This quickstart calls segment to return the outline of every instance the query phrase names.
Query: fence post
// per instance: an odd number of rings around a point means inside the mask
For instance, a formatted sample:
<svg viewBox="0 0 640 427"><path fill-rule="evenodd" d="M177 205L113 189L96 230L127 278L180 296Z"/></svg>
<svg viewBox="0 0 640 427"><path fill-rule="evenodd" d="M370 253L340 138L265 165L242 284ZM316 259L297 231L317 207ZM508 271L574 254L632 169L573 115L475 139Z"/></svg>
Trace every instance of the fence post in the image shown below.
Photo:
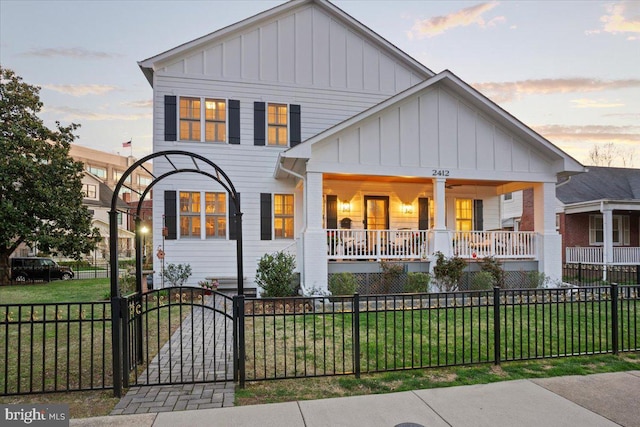
<svg viewBox="0 0 640 427"><path fill-rule="evenodd" d="M635 283L636 285L640 285L640 265L636 265L636 278Z"/></svg>
<svg viewBox="0 0 640 427"><path fill-rule="evenodd" d="M124 388L129 388L129 374L131 365L130 344L130 328L131 314L129 311L128 299L120 297L120 309L122 316L121 328L122 344L122 348L121 352L122 356L122 374L123 382L122 384Z"/></svg>
<svg viewBox="0 0 640 427"><path fill-rule="evenodd" d="M122 366L121 364L122 356L120 352L121 348L120 344L121 340L121 331L122 325L120 309L120 302L118 296L112 296L111 301L112 331L112 357L113 371L112 369L113 380L114 396L119 398L122 397Z"/></svg>
<svg viewBox="0 0 640 427"><path fill-rule="evenodd" d="M233 297L233 304L234 310L233 317L234 327L233 325L234 334L233 339L234 343L233 345L234 353L233 357L234 363L234 381L239 382L239 387L244 389L245 385L246 374L245 370L246 366L245 355L246 357L245 338L244 295L237 295Z"/></svg>
<svg viewBox="0 0 640 427"><path fill-rule="evenodd" d="M354 367L355 377L359 379L361 374L360 357L360 341L359 310L359 293L356 292L353 297L352 303L353 313L353 339Z"/></svg>
<svg viewBox="0 0 640 427"><path fill-rule="evenodd" d="M612 351L614 355L618 354L618 298L618 285L614 283L610 285L611 289L611 306L612 328Z"/></svg>
<svg viewBox="0 0 640 427"><path fill-rule="evenodd" d="M493 306L494 314L493 318L494 322L494 364L499 366L501 358L501 350L500 346L501 341L500 318L500 288L496 286L493 289Z"/></svg>
<svg viewBox="0 0 640 427"><path fill-rule="evenodd" d="M578 285L582 285L582 264L580 263L578 263Z"/></svg>

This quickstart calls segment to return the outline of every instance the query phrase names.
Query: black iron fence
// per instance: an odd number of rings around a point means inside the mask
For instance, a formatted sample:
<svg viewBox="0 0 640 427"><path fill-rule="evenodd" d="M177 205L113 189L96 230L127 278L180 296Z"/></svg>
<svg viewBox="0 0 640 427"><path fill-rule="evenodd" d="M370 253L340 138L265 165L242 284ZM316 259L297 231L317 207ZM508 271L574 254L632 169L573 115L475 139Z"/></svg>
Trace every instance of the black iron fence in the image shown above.
<svg viewBox="0 0 640 427"><path fill-rule="evenodd" d="M0 305L0 395L8 395L64 391L74 391L104 389L112 387L111 326L111 310L109 302L88 302L84 303L14 304Z"/></svg>
<svg viewBox="0 0 640 427"><path fill-rule="evenodd" d="M563 265L563 281L580 286L599 286L614 283L628 285L636 285L640 284L640 266L636 265L607 265L593 264L569 263Z"/></svg>
<svg viewBox="0 0 640 427"><path fill-rule="evenodd" d="M245 363L243 375L249 380L259 380L368 373L386 371L486 363L629 351L640 350L640 286L603 287L474 291L434 294L377 295L351 297L268 299L245 298L241 319L244 323Z"/></svg>

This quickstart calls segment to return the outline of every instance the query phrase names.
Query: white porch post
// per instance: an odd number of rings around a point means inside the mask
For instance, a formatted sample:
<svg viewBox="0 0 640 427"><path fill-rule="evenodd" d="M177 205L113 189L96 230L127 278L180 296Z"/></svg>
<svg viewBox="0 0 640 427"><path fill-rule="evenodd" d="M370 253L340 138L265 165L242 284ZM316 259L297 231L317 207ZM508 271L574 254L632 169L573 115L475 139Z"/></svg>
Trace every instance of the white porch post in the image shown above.
<svg viewBox="0 0 640 427"><path fill-rule="evenodd" d="M445 218L446 216L446 191L445 186L446 182L446 178L435 178L433 180L435 211L434 225L432 233L432 240L429 247L433 248L434 253L439 251L446 257L450 257L452 254L452 249L449 234L446 228Z"/></svg>
<svg viewBox="0 0 640 427"><path fill-rule="evenodd" d="M605 265L613 263L613 210L610 208L602 205L600 210L603 216L603 261Z"/></svg>
<svg viewBox="0 0 640 427"><path fill-rule="evenodd" d="M326 233L323 228L322 212L323 174L318 172L307 172L306 177L306 186L304 190L304 195L307 208L306 211L306 229L303 240L303 255L301 260L304 271L304 287L307 291L311 290L328 291L327 239Z"/></svg>
<svg viewBox="0 0 640 427"><path fill-rule="evenodd" d="M555 208L554 210L556 195L554 182L536 184L533 188L534 196L534 230L541 236L538 240L538 253L539 271L545 274L551 281L552 286L558 283L562 280L562 271L561 236L557 233L555 225Z"/></svg>

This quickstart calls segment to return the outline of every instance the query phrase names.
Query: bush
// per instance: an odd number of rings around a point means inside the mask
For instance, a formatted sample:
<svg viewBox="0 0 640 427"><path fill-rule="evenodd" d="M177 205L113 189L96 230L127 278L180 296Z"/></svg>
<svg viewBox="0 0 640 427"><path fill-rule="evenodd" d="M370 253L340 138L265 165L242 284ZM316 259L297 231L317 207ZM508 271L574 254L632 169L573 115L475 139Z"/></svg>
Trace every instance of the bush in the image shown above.
<svg viewBox="0 0 640 427"><path fill-rule="evenodd" d="M418 272L409 272L408 275L407 280L404 286L404 292L409 293L425 293L429 291L430 274L426 273Z"/></svg>
<svg viewBox="0 0 640 427"><path fill-rule="evenodd" d="M191 275L192 273L191 268L189 264L168 264L161 274L172 286L182 286Z"/></svg>
<svg viewBox="0 0 640 427"><path fill-rule="evenodd" d="M552 280L542 272L534 271L527 271L526 274L526 278L523 288L544 288L548 286Z"/></svg>
<svg viewBox="0 0 640 427"><path fill-rule="evenodd" d="M441 252L437 252L436 255L437 259L433 271L439 290L440 291L449 292L458 290L460 278L462 277L463 271L467 265L465 260L459 257L452 257L447 260Z"/></svg>
<svg viewBox="0 0 640 427"><path fill-rule="evenodd" d="M347 272L343 272L337 273L331 275L329 282L328 288L332 295L353 295L357 288L357 282L355 277L353 273Z"/></svg>
<svg viewBox="0 0 640 427"><path fill-rule="evenodd" d="M504 286L504 272L502 268L500 263L493 257L489 256L482 259L481 266L482 272L488 272L493 278L493 283L501 288L505 287Z"/></svg>
<svg viewBox="0 0 640 427"><path fill-rule="evenodd" d="M266 254L259 260L256 275L256 282L258 286L263 289L262 297L286 297L295 295L295 281L296 277L294 273L295 265L295 256L282 252L278 252L274 254Z"/></svg>
<svg viewBox="0 0 640 427"><path fill-rule="evenodd" d="M481 271L473 274L470 288L472 290L488 290L493 288L495 283L495 278L490 272L486 271Z"/></svg>
<svg viewBox="0 0 640 427"><path fill-rule="evenodd" d="M400 264L388 262L381 260L380 265L382 270L380 284L381 289L379 289L379 292L384 293L390 293L392 287L395 283L399 282L400 277L404 271L404 266Z"/></svg>

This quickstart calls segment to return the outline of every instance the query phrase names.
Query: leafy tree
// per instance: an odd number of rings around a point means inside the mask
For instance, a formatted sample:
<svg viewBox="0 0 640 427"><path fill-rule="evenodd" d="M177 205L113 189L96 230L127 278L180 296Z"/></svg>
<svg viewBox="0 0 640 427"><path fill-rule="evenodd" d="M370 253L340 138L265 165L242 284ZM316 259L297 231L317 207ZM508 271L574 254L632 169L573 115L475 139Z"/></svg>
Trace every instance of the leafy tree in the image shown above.
<svg viewBox="0 0 640 427"><path fill-rule="evenodd" d="M9 257L16 249L23 242L42 251L77 258L95 248L100 236L97 228L91 228L91 214L83 204L82 183L83 165L69 157L70 144L76 137L72 134L80 125L74 124L65 127L56 122L56 130L50 130L37 115L44 106L39 97L40 88L26 83L11 70L0 67L0 283L7 283L9 279Z"/></svg>

